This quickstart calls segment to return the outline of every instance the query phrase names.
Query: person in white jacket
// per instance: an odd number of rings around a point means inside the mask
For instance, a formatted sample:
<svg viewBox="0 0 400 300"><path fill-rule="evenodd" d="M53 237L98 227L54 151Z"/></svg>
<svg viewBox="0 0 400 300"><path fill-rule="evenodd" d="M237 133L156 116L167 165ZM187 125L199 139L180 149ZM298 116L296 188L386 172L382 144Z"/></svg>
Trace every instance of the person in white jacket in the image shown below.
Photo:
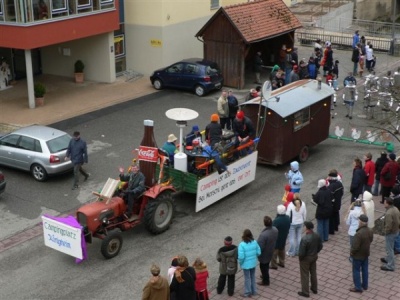
<svg viewBox="0 0 400 300"><path fill-rule="evenodd" d="M287 256L294 256L298 255L299 247L301 239L302 229L304 221L306 221L306 216L307 214L305 202L301 201L298 193L295 193L295 196L291 203L288 205L286 213L289 217L291 221L289 232L289 241L290 247L287 253L286 252Z"/></svg>
<svg viewBox="0 0 400 300"><path fill-rule="evenodd" d="M370 192L366 191L363 193L363 197L362 199L366 214L368 218L368 227L372 229L374 228L375 221L374 212L375 207L373 199L373 195Z"/></svg>

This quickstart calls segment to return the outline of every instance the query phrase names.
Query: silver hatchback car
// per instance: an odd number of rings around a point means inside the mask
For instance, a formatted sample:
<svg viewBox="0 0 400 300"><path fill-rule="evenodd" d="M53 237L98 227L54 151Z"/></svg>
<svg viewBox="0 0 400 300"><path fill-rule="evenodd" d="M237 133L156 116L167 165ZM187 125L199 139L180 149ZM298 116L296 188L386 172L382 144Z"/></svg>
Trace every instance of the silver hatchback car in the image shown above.
<svg viewBox="0 0 400 300"><path fill-rule="evenodd" d="M73 165L70 160L64 161L71 136L65 132L50 127L38 125L31 126L19 129L0 138L0 165L2 165L31 172L32 176L38 181L45 181L49 175L53 175L67 172L73 170Z"/></svg>

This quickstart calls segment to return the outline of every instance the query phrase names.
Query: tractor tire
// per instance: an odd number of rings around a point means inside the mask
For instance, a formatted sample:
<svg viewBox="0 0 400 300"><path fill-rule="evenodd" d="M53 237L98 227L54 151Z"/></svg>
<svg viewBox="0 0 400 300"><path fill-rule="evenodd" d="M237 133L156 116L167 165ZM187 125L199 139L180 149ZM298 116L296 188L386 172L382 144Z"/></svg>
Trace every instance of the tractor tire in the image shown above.
<svg viewBox="0 0 400 300"><path fill-rule="evenodd" d="M175 212L175 204L173 199L170 193L164 193L160 195L155 199L150 199L145 209L144 216L144 220L145 228L150 232L154 234L160 234L168 229L173 219Z"/></svg>
<svg viewBox="0 0 400 300"><path fill-rule="evenodd" d="M101 252L103 256L107 259L110 259L118 255L122 247L123 241L122 235L120 231L116 230L109 232L107 236L102 240L101 248Z"/></svg>

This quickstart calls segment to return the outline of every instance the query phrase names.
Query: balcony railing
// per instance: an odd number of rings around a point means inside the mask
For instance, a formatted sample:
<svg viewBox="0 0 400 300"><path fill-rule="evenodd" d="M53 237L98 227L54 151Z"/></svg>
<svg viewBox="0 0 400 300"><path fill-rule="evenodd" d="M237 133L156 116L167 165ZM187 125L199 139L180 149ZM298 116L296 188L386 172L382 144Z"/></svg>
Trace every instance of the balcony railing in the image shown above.
<svg viewBox="0 0 400 300"><path fill-rule="evenodd" d="M57 20L75 17L81 14L96 13L115 8L115 0L0 0L0 24L2 23L6 24L10 23L14 25L43 22L50 20Z"/></svg>

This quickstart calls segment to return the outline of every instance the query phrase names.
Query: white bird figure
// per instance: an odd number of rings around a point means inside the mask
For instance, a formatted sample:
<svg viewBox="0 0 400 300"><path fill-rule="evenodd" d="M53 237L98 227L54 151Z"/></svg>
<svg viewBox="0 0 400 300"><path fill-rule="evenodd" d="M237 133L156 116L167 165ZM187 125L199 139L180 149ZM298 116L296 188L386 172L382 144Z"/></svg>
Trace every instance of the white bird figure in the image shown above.
<svg viewBox="0 0 400 300"><path fill-rule="evenodd" d="M375 141L376 137L376 135L372 135L372 132L369 130L366 131L367 136L367 140L372 143Z"/></svg>
<svg viewBox="0 0 400 300"><path fill-rule="evenodd" d="M356 128L352 128L352 132L351 134L352 138L356 140L360 138L361 134L361 130L357 131Z"/></svg>
<svg viewBox="0 0 400 300"><path fill-rule="evenodd" d="M339 129L341 128L337 125L335 128L335 135L338 137L342 137L342 136L344 132L344 128Z"/></svg>

